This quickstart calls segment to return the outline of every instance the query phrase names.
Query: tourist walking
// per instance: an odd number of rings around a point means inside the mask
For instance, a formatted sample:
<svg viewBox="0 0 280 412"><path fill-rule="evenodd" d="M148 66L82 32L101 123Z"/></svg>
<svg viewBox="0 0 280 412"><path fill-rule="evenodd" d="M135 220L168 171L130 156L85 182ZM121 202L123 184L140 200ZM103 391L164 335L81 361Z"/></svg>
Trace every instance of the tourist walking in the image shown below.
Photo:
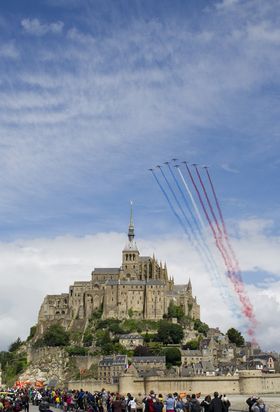
<svg viewBox="0 0 280 412"><path fill-rule="evenodd" d="M214 392L214 397L211 401L209 409L209 412L226 412L225 407L222 401L219 397L219 396L218 392Z"/></svg>

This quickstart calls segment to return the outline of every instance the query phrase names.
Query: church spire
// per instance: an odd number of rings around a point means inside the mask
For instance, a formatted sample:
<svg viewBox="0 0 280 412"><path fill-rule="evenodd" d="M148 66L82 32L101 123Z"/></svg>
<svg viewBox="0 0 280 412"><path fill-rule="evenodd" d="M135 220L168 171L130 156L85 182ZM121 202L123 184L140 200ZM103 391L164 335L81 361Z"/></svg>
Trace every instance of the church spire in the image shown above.
<svg viewBox="0 0 280 412"><path fill-rule="evenodd" d="M131 204L130 211L130 221L128 231L128 238L130 242L132 242L134 238L135 235L134 230L133 212L133 203L134 202L130 201L130 206Z"/></svg>
<svg viewBox="0 0 280 412"><path fill-rule="evenodd" d="M187 285L187 290L191 292L192 294L192 287L191 280L190 277Z"/></svg>

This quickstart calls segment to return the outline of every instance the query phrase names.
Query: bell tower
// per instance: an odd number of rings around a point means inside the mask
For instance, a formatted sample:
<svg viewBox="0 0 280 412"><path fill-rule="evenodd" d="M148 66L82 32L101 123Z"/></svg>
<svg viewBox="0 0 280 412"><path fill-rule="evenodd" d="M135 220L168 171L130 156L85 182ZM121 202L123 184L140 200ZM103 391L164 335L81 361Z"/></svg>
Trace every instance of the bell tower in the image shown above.
<svg viewBox="0 0 280 412"><path fill-rule="evenodd" d="M133 203L131 200L130 205L130 220L128 230L128 241L124 248L122 252L122 265L123 273L124 277L128 280L134 280L138 279L139 271L139 252L136 243L134 239L135 235L134 229L133 210Z"/></svg>

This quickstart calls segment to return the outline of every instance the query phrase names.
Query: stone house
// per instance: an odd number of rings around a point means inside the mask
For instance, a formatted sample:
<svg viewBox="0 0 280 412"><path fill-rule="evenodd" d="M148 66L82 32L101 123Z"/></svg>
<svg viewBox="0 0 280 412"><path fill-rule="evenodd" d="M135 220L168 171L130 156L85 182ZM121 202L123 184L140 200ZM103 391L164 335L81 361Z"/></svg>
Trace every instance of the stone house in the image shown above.
<svg viewBox="0 0 280 412"><path fill-rule="evenodd" d="M274 357L268 354L262 353L260 354L255 356L249 357L248 361L252 363L254 362L258 365L256 368L256 369L260 369L265 371L274 373L275 371L275 361Z"/></svg>
<svg viewBox="0 0 280 412"><path fill-rule="evenodd" d="M99 362L98 367L98 379L101 381L108 383L117 383L119 379L119 376L127 369L128 365L128 360L126 355L114 355L110 356L103 356Z"/></svg>
<svg viewBox="0 0 280 412"><path fill-rule="evenodd" d="M207 355L203 354L201 350L192 350L188 349L190 350L181 350L181 361L183 366L187 366L198 363L204 360L205 361L210 361L214 358L210 355Z"/></svg>
<svg viewBox="0 0 280 412"><path fill-rule="evenodd" d="M142 346L144 342L144 337L138 334L126 334L124 335L119 335L119 343L127 349L133 349L136 347L141 345Z"/></svg>
<svg viewBox="0 0 280 412"><path fill-rule="evenodd" d="M152 369L156 370L163 371L166 369L166 357L164 356L139 356L137 357L132 357L132 365L134 365L140 375L147 371L147 370Z"/></svg>

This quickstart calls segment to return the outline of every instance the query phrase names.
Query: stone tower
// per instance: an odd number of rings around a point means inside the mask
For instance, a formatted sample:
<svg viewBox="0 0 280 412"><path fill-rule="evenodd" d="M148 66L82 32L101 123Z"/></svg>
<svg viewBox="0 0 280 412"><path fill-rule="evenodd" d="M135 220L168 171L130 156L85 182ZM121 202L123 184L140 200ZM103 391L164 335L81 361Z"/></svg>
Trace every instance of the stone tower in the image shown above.
<svg viewBox="0 0 280 412"><path fill-rule="evenodd" d="M130 214L130 220L128 230L128 241L125 246L122 252L122 278L129 280L137 280L139 273L139 251L137 247L136 243L134 239L135 235L134 229L133 212L133 205L131 201Z"/></svg>

